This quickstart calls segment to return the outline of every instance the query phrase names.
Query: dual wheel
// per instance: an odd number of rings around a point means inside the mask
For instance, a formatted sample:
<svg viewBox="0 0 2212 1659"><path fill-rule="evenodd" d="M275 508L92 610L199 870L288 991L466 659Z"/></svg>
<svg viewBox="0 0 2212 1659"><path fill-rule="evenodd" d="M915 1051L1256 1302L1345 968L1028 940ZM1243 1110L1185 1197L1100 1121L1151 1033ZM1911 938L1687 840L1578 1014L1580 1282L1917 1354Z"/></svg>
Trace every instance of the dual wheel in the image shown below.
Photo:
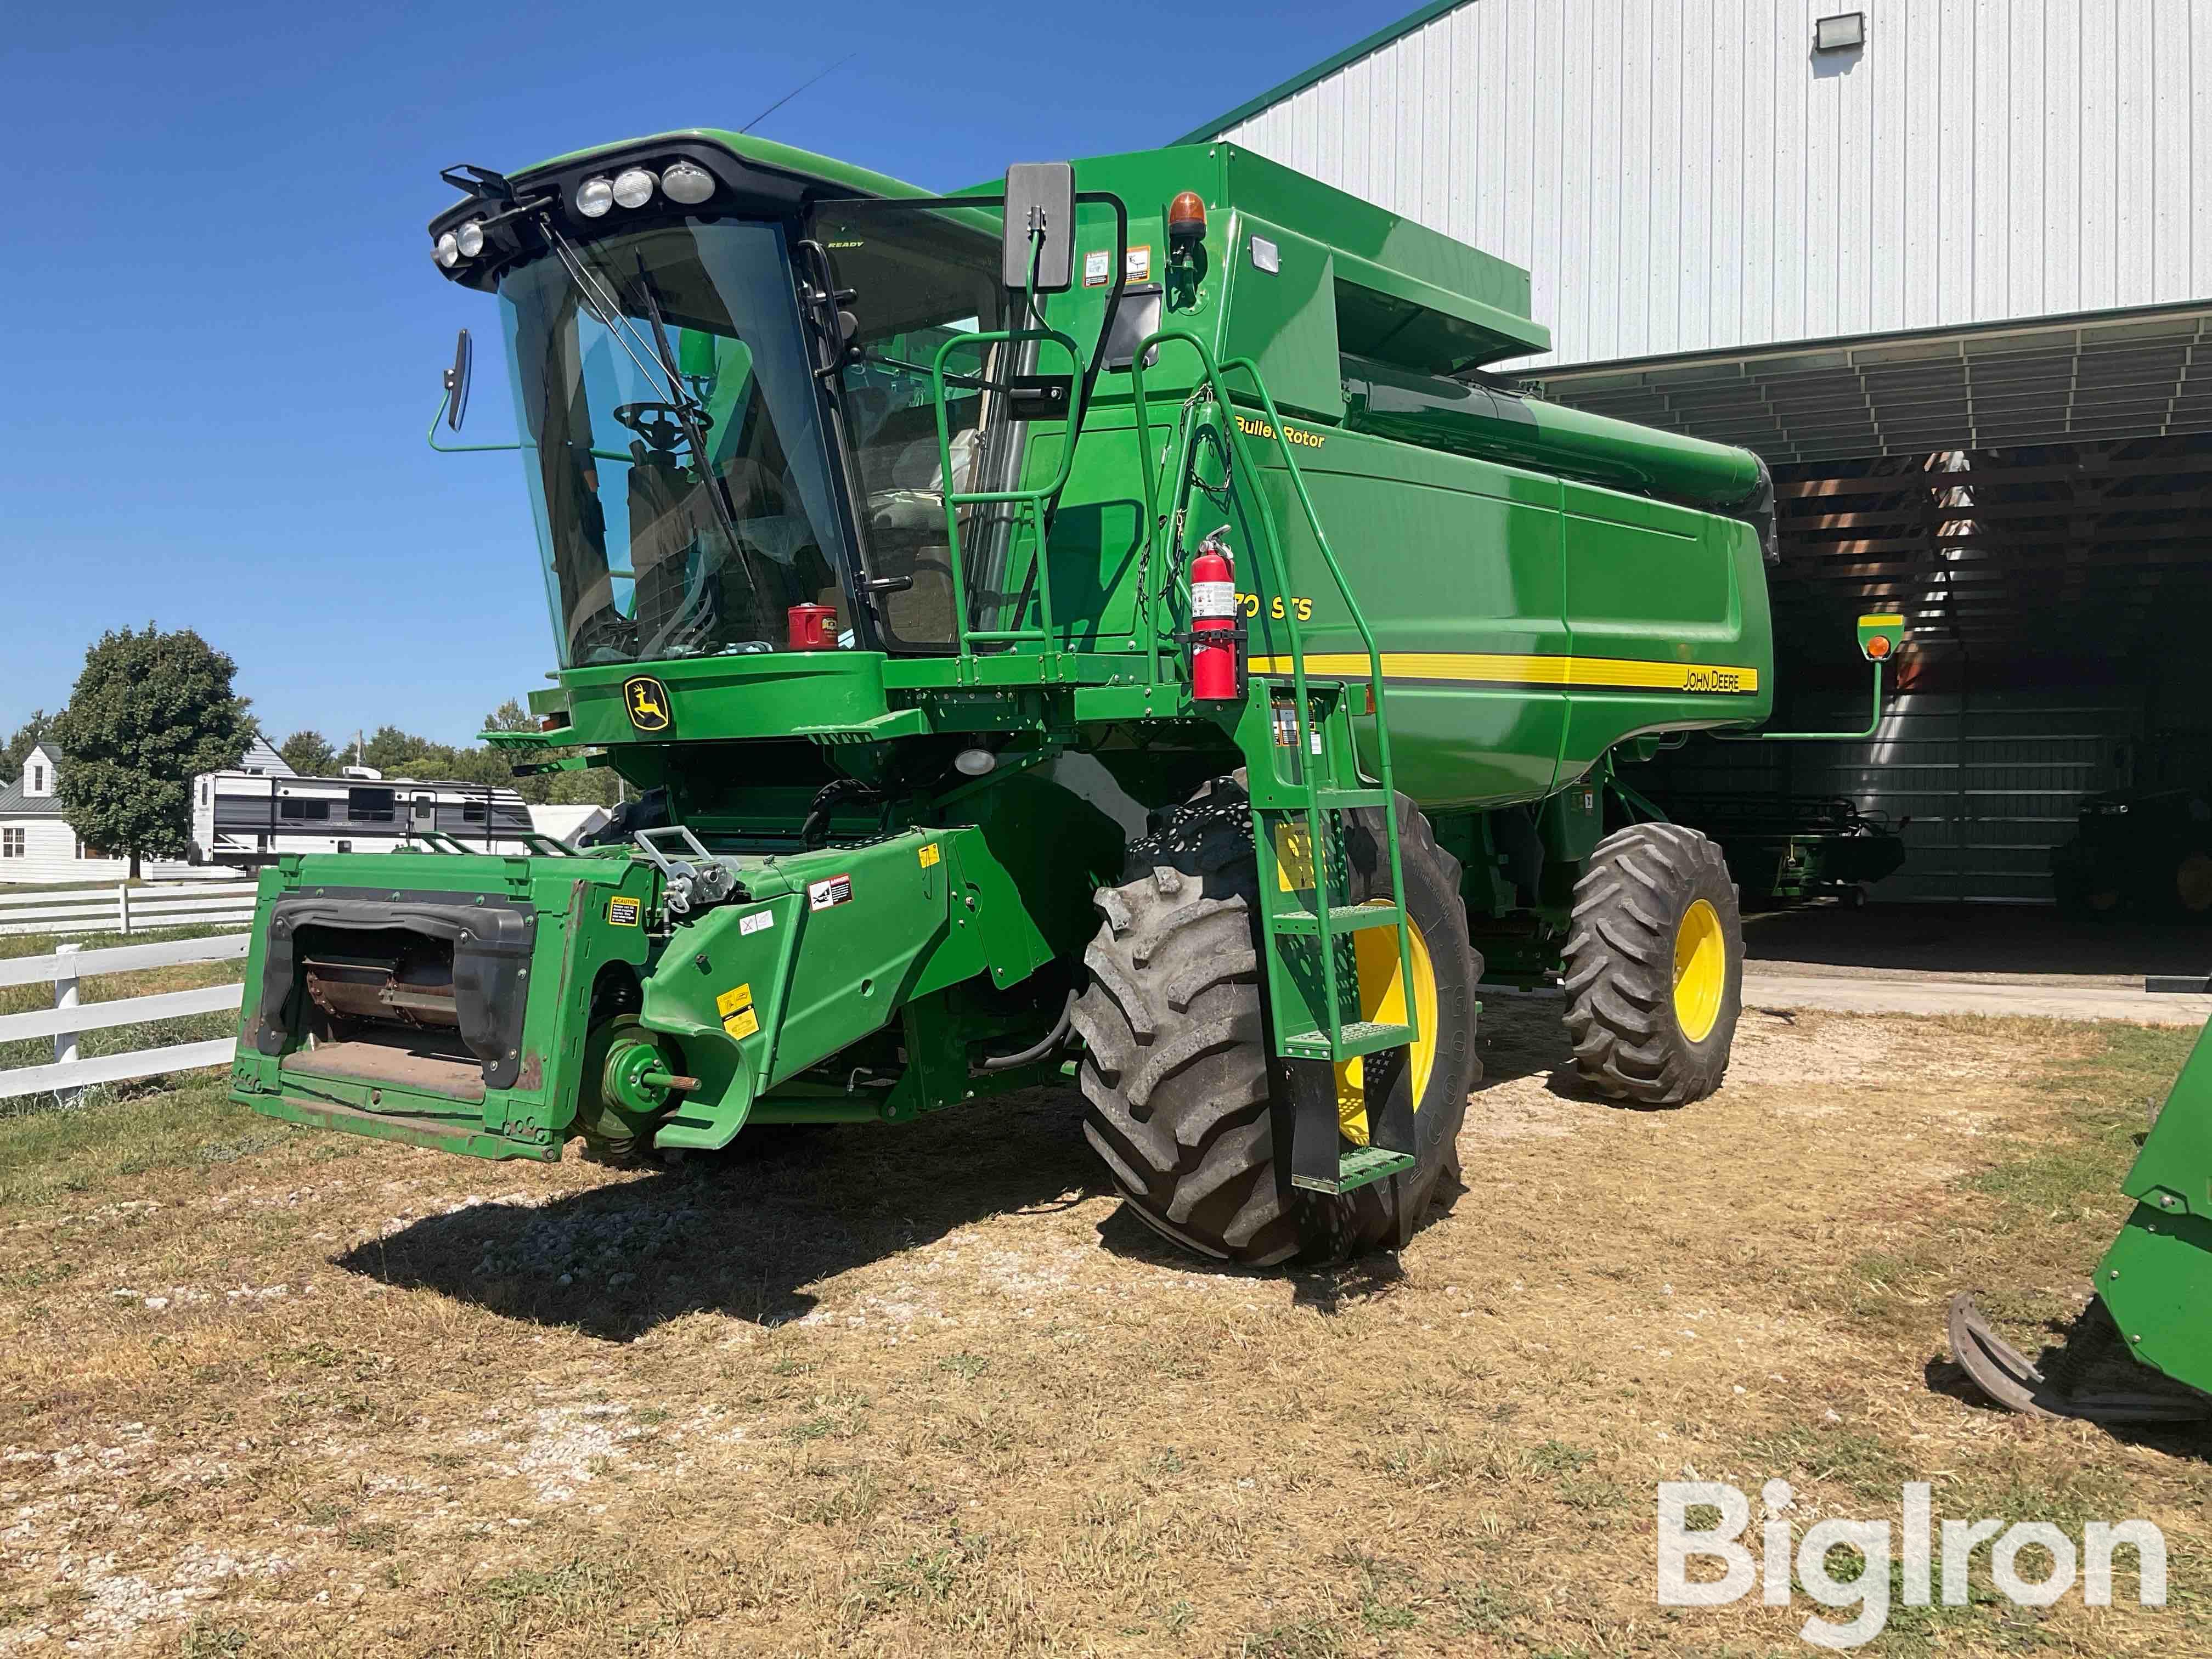
<svg viewBox="0 0 2212 1659"><path fill-rule="evenodd" d="M1402 795L1395 802L1413 970L1407 984L1389 929L1356 933L1363 1018L1395 1024L1412 1009L1419 1035L1409 1054L1415 1106L1415 1167L1346 1194L1322 1195L1290 1185L1288 1080L1268 1033L1250 811L1241 775L1214 780L1133 849L1123 882L1097 895L1104 921L1085 958L1091 981L1073 1019L1086 1046L1081 1073L1089 1139L1137 1218L1179 1244L1212 1258L1254 1265L1342 1259L1397 1243L1461 1181L1457 1134L1480 1070L1474 1047L1481 960L1471 945L1457 860L1438 846L1427 819ZM1635 825L1601 842L1579 887L1566 956L1569 1029L1580 1074L1608 1094L1650 1104L1680 1104L1719 1086L1740 1001L1741 935L1733 888L1712 843L1674 825ZM1344 817L1351 902L1389 893L1386 831L1378 808ZM1337 1068L1340 1134L1352 1146L1368 1139L1358 1060Z"/></svg>

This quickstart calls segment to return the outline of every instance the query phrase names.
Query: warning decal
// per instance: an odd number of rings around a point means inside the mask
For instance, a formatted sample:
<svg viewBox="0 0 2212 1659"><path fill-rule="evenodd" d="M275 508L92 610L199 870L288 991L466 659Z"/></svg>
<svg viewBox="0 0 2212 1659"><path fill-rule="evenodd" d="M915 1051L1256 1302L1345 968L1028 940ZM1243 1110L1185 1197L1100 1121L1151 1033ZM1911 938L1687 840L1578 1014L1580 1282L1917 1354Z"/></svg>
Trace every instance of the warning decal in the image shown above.
<svg viewBox="0 0 2212 1659"><path fill-rule="evenodd" d="M606 908L606 919L609 925L626 927L641 926L641 901L634 897L615 896L609 899Z"/></svg>
<svg viewBox="0 0 2212 1659"><path fill-rule="evenodd" d="M741 1039L758 1031L759 1024L750 987L747 981L718 996L716 1006L726 1034L733 1039Z"/></svg>
<svg viewBox="0 0 2212 1659"><path fill-rule="evenodd" d="M807 890L810 910L819 911L848 902L854 896L852 876L848 873L841 874L809 884Z"/></svg>

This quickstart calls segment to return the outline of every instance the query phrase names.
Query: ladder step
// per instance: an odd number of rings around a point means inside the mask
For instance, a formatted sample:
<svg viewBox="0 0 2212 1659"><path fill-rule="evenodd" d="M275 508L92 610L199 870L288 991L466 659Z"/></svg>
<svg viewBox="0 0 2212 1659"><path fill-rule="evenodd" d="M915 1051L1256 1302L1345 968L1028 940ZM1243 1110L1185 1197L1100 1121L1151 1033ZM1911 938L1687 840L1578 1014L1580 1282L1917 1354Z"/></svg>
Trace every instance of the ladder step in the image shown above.
<svg viewBox="0 0 2212 1659"><path fill-rule="evenodd" d="M1358 905L1330 906L1328 914L1331 934L1334 934L1379 927L1397 926L1401 915L1401 906L1386 900L1373 900ZM1320 930L1319 917L1310 909L1292 909L1278 914L1273 921L1278 933L1297 935L1317 935Z"/></svg>
<svg viewBox="0 0 2212 1659"><path fill-rule="evenodd" d="M1315 797L1317 804L1324 809L1340 811L1382 806L1388 803L1389 794L1380 788L1338 788L1323 785L1316 787Z"/></svg>
<svg viewBox="0 0 2212 1659"><path fill-rule="evenodd" d="M1334 1182L1304 1176L1293 1176L1292 1184L1297 1188L1334 1194L1352 1191L1415 1167L1417 1160L1413 1155L1370 1146L1345 1150L1340 1157L1338 1174Z"/></svg>
<svg viewBox="0 0 2212 1659"><path fill-rule="evenodd" d="M1414 1030L1405 1024L1359 1021L1345 1024L1339 1040L1333 1044L1327 1031L1314 1029L1286 1037L1281 1047L1285 1057L1295 1060L1323 1060L1336 1063L1413 1042Z"/></svg>

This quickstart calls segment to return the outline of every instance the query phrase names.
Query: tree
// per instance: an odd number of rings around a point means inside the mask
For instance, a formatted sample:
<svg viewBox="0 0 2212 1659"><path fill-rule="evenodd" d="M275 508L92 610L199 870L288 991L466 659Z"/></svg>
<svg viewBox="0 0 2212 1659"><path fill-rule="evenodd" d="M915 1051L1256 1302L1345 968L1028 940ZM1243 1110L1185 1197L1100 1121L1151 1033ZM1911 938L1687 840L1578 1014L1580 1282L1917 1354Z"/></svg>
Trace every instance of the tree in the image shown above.
<svg viewBox="0 0 2212 1659"><path fill-rule="evenodd" d="M57 790L65 815L79 839L129 858L131 877L138 878L144 857L181 854L191 831L191 781L195 775L238 765L254 729L246 701L232 690L236 664L189 629L163 634L150 623L145 631L112 630L89 648L68 707L52 723L52 736L64 757Z"/></svg>
<svg viewBox="0 0 2212 1659"><path fill-rule="evenodd" d="M10 736L3 748L0 748L0 784L12 783L21 778L29 750L39 743L51 738L54 718L41 709L34 710L27 720Z"/></svg>
<svg viewBox="0 0 2212 1659"><path fill-rule="evenodd" d="M339 760L333 745L316 730L304 729L290 734L277 747L277 753L297 775L307 777L337 776Z"/></svg>
<svg viewBox="0 0 2212 1659"><path fill-rule="evenodd" d="M425 739L387 724L376 729L364 742L360 751L362 763L390 776L428 776L433 769L423 763L437 747Z"/></svg>

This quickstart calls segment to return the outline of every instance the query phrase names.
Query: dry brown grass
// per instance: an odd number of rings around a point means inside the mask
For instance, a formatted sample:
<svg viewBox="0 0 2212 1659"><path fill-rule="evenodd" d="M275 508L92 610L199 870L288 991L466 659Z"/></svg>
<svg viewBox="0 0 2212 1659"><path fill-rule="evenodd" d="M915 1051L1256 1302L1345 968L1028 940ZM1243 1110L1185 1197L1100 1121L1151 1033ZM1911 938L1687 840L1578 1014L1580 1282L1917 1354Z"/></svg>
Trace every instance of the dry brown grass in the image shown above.
<svg viewBox="0 0 2212 1659"><path fill-rule="evenodd" d="M325 1655L1177 1653L1218 1656L1790 1654L1809 1608L1667 1612L1653 1605L1653 1484L1688 1469L1743 1486L1792 1480L1803 1512L1894 1517L1899 1480L1933 1479L1941 1513L2155 1519L2174 1558L2167 1609L1900 1612L1877 1652L2142 1654L2207 1651L2208 1470L2197 1446L2004 1419L1954 1398L1941 1347L1942 1297L1959 1282L2014 1286L1997 1308L2022 1328L2063 1314L2121 1212L2110 1194L2144 1097L2179 1066L2184 1036L2033 1024L1747 1015L1733 1080L1717 1098L1680 1113L1619 1110L1553 1083L1563 1054L1552 1005L1496 1003L1463 1148L1471 1191L1404 1255L1329 1273L1224 1273L1177 1258L1117 1213L1079 1139L1071 1095L1038 1094L721 1167L639 1174L476 1163L278 1127L226 1107L212 1084L0 1132L0 1652Z"/></svg>

